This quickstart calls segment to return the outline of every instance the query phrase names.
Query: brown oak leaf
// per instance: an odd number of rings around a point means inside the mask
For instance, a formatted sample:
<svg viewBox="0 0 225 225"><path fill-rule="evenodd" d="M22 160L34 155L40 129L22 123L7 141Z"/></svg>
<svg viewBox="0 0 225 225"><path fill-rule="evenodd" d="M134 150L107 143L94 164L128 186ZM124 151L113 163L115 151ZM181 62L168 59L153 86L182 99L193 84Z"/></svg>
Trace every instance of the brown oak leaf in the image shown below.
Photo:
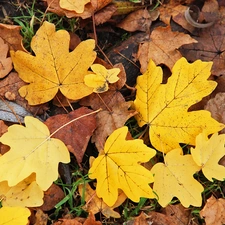
<svg viewBox="0 0 225 225"><path fill-rule="evenodd" d="M194 43L198 42L196 40L190 37L190 35L178 32L175 32L171 31L171 26L166 26L168 27L158 27L154 29L150 36L150 41L146 41L142 44L139 46L138 55L139 60L141 65L141 71L142 73L147 70L147 66L150 59L151 59L157 64L155 65L163 64L167 66L168 66L171 70L174 65L176 61L182 57L181 53L176 49L185 44Z"/></svg>

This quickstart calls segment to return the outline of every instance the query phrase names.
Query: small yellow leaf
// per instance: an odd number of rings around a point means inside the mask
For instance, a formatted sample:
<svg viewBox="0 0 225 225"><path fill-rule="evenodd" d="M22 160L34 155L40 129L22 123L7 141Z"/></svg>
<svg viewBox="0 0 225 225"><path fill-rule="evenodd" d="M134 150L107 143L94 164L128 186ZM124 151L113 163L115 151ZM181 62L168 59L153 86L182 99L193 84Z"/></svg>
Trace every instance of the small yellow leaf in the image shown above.
<svg viewBox="0 0 225 225"><path fill-rule="evenodd" d="M148 183L152 183L154 180L151 172L139 164L148 161L157 153L154 149L148 147L144 144L142 140L126 140L128 128L124 126L114 131L107 139L104 147L104 151L95 159L89 171L89 177L92 179L97 179L97 183L96 192L98 197L103 199L104 202L109 206L114 205L117 200L118 196L118 189L121 189L126 195L130 199L135 202L139 202L140 197L153 198L155 197Z"/></svg>
<svg viewBox="0 0 225 225"><path fill-rule="evenodd" d="M59 90L65 96L70 99L77 100L92 93L92 88L87 87L84 83L84 76L88 74L88 69L92 64L96 57L96 52L93 51L95 44L95 40L87 40L82 42L71 52L69 52L69 45L70 37L68 32L64 30L55 31L55 25L47 22L44 22L32 39L31 46L36 56L33 56L22 51L11 52L11 56L13 61L14 67L22 80L29 84L24 86L19 89L19 92L22 97L25 97L30 105L35 105L47 102L53 99Z"/></svg>
<svg viewBox="0 0 225 225"><path fill-rule="evenodd" d="M59 3L60 7L67 10L71 11L75 11L77 13L83 13L84 11L84 7L88 2L89 4L90 0L60 0Z"/></svg>
<svg viewBox="0 0 225 225"><path fill-rule="evenodd" d="M181 155L181 149L174 149L168 153L165 157L165 163L158 163L154 165L151 171L154 175L154 182L153 189L156 193L158 197L158 201L161 206L164 207L169 204L173 197L177 197L180 201L183 206L187 208L191 205L196 206L201 206L202 202L201 192L204 190L203 186L193 177L194 173L195 173L201 169L193 160L191 155Z"/></svg>
<svg viewBox="0 0 225 225"><path fill-rule="evenodd" d="M156 66L152 59L149 63L147 71L141 76L137 77L137 92L134 104L136 110L139 114L136 116L139 126L147 124L150 126L149 131L149 135L151 143L156 149L166 153L173 149L180 147L179 143L195 144L195 137L204 130L208 134L220 131L225 126L212 118L209 112L205 110L194 111L190 112L188 110L190 106L198 102L213 91L217 85L215 81L207 80L210 75L210 71L212 64L211 62L203 62L198 60L191 64L189 64L185 58L182 58L177 61L172 70L172 74L166 84L162 84L162 69Z"/></svg>
<svg viewBox="0 0 225 225"><path fill-rule="evenodd" d="M24 118L25 126L15 124L9 127L7 133L3 134L0 138L0 142L10 146L10 150L2 156L0 158L0 181L8 181L8 186L14 186L26 178L32 173L36 173L36 183L40 186L42 190L47 190L51 186L52 182L58 178L58 165L60 161L66 163L70 162L70 157L69 152L67 148L63 142L58 139L53 138L49 138L50 133L46 125L37 119L29 116Z"/></svg>
<svg viewBox="0 0 225 225"><path fill-rule="evenodd" d="M100 64L93 64L91 67L91 68L94 73L95 74L89 74L84 77L84 81L87 86L90 87L94 88L93 92L97 93L101 93L107 91L108 89L108 83L114 83L118 81L119 79L120 78L116 76L120 73L120 69L119 68L107 69L102 65Z"/></svg>
<svg viewBox="0 0 225 225"><path fill-rule="evenodd" d="M4 198L1 203L4 207L7 206L13 207L17 206L22 207L37 207L42 205L43 204L43 200L44 194L40 187L37 185L36 180L35 174L31 174L29 177L19 183L15 186L11 187L9 187L7 181L4 181L0 182L0 195L4 196Z"/></svg>
<svg viewBox="0 0 225 225"><path fill-rule="evenodd" d="M29 209L20 207L4 207L0 208L0 225L27 225L28 223L28 218L30 215L31 214Z"/></svg>
<svg viewBox="0 0 225 225"><path fill-rule="evenodd" d="M207 136L207 135L203 133L200 133L196 138L196 146L195 148L191 148L191 153L194 160L197 165L201 167L203 173L208 180L213 181L212 177L213 178L214 178L221 181L225 179L225 167L221 165L218 164L219 160L225 155L225 146L224 148L225 140L225 134L218 135L218 133L213 134L209 140Z"/></svg>

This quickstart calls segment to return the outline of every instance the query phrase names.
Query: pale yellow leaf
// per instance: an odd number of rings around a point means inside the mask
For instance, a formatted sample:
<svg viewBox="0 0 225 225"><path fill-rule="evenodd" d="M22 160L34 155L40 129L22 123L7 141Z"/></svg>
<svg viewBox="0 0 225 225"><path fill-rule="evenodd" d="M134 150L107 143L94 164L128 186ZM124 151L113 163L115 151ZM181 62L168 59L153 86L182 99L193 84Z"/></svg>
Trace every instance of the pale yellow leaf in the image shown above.
<svg viewBox="0 0 225 225"><path fill-rule="evenodd" d="M67 10L71 11L75 11L77 13L83 13L84 11L84 7L88 2L89 4L90 0L60 0L59 3L60 7Z"/></svg>
<svg viewBox="0 0 225 225"><path fill-rule="evenodd" d="M21 125L16 124L9 127L7 133L3 134L0 138L0 142L10 146L10 150L2 156L0 158L0 181L8 181L8 186L13 186L17 184L29 176L30 174L35 173L36 175L36 183L40 186L42 190L47 190L51 186L52 182L58 178L58 166L59 162L67 163L70 162L70 157L69 152L67 148L63 142L58 139L48 137L50 134L47 126L37 119L29 116L24 119L25 123L25 127Z"/></svg>
<svg viewBox="0 0 225 225"><path fill-rule="evenodd" d="M37 185L36 180L35 174L31 174L30 176L19 183L15 186L11 187L9 187L7 181L4 181L0 182L0 196L4 196L3 200L1 202L4 207L7 206L13 207L17 206L22 207L35 207L40 206L43 204L43 200L44 194L40 187Z"/></svg>
<svg viewBox="0 0 225 225"><path fill-rule="evenodd" d="M225 167L221 165L218 164L219 160L225 155L225 146L224 148L225 140L225 134L218 135L217 133L213 134L209 140L207 136L204 132L199 134L196 138L196 146L195 148L191 148L191 153L194 160L197 165L201 167L203 173L208 180L213 181L212 177L213 178L214 178L221 181L225 179Z"/></svg>
<svg viewBox="0 0 225 225"><path fill-rule="evenodd" d="M177 197L181 203L185 207L189 207L190 205L197 206L201 206L202 202L201 192L204 190L203 186L196 180L194 179L193 175L201 169L193 160L191 155L181 155L181 149L174 149L168 153L165 157L165 163L159 163L155 164L151 170L154 176L154 182L153 189L156 193L158 197L158 201L161 206L164 207L169 204L173 197Z"/></svg>

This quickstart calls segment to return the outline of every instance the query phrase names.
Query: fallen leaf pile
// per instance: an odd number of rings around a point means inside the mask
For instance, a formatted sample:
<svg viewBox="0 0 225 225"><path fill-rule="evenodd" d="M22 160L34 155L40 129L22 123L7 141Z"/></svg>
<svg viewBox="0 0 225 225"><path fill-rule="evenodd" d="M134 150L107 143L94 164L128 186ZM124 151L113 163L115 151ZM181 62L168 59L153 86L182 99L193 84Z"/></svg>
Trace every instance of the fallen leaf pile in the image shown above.
<svg viewBox="0 0 225 225"><path fill-rule="evenodd" d="M46 10L69 18L76 18L80 26L75 32L80 34L88 27L87 36L81 38L46 21L42 21L40 27L32 38L29 53L23 46L19 26L0 24L0 162L0 225L47 224L49 219L54 224L100 225L105 223L112 217L119 220L131 218L127 223L136 224L201 224L193 219L194 213L208 225L219 225L225 223L224 212L225 149L224 82L224 39L225 9L221 1L211 0L200 4L193 0L177 1L151 1L147 7L145 2L134 1L88 0L77 1L63 0L45 0ZM134 87L127 86L129 74L124 62L113 65L104 51L104 46L111 44L109 39L104 41L102 50L97 39L98 30L105 32L111 28L105 26L106 22L112 26L131 32L142 31L146 32L145 37L137 42L133 41L132 52L128 58L119 52L118 54L139 70ZM194 23L187 19L187 13L191 11L190 6L197 7L198 13L189 15ZM103 24L90 33L90 20L93 26ZM89 214L85 219L79 216L85 211ZM56 210L51 216L47 213L52 209ZM50 217L61 215L55 220ZM128 16L118 16L130 12ZM117 35L115 29L111 35ZM95 220L102 217L101 222ZM105 60L98 58L104 56ZM216 185L216 191L212 190Z"/></svg>

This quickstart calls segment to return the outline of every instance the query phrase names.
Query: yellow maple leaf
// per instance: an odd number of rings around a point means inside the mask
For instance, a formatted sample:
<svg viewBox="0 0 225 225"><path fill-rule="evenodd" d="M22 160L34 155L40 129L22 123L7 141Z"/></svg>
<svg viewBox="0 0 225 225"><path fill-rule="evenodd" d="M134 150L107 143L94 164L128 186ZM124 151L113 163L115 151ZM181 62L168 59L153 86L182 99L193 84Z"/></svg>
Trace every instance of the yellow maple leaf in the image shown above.
<svg viewBox="0 0 225 225"><path fill-rule="evenodd" d="M0 208L0 225L27 225L28 223L28 218L30 215L31 214L29 209L20 207L4 207Z"/></svg>
<svg viewBox="0 0 225 225"><path fill-rule="evenodd" d="M156 193L158 197L158 201L161 206L164 207L169 204L173 197L177 197L181 203L185 207L189 207L189 205L197 206L201 206L202 202L201 192L204 190L203 186L196 180L194 179L193 174L202 169L198 166L197 166L193 159L191 155L181 155L181 149L174 149L168 153L165 157L165 163L158 163L154 165L151 171L154 175L154 180L153 189Z"/></svg>
<svg viewBox="0 0 225 225"><path fill-rule="evenodd" d="M113 206L117 200L118 196L118 189L122 190L128 198L135 202L139 202L140 197L153 198L155 197L149 185L151 183L154 181L151 172L139 164L148 161L156 154L155 150L148 147L144 144L142 140L126 140L128 130L129 129L125 126L116 130L110 135L106 141L104 149L94 161L89 171L89 177L92 179L97 179L97 183L96 192L98 197L103 199L104 202L109 206Z"/></svg>
<svg viewBox="0 0 225 225"><path fill-rule="evenodd" d="M7 181L4 181L0 182L0 196L4 196L2 201L1 202L3 206L8 206L13 207L17 206L24 207L37 207L42 205L43 204L43 200L44 194L40 187L37 185L36 181L36 177L34 173L27 178L22 181L15 186L11 187L9 187Z"/></svg>
<svg viewBox="0 0 225 225"><path fill-rule="evenodd" d="M47 126L37 119L29 116L24 118L25 126L15 124L8 128L8 132L3 134L0 138L0 142L9 146L10 146L10 150L2 156L0 158L0 181L8 181L8 186L13 186L17 184L29 176L30 174L35 173L36 175L36 181L43 191L47 190L51 186L52 182L58 178L58 163L61 162L66 163L70 162L70 157L69 152L67 148L63 142L58 139L48 137L50 134Z"/></svg>
<svg viewBox="0 0 225 225"><path fill-rule="evenodd" d="M149 133L150 141L155 148L166 153L171 150L180 147L178 143L185 143L194 145L196 136L204 130L208 134L216 132L222 129L224 125L219 123L213 119L208 111L204 110L188 112L190 106L200 101L205 96L211 93L216 86L216 82L208 80L212 63L198 60L191 64L188 63L185 58L182 58L177 61L172 70L172 74L166 84L161 84L162 80L162 69L156 66L152 59L149 63L147 71L142 75L137 78L137 89L136 98L134 102L134 107L139 114L136 116L139 126L147 124L150 126Z"/></svg>
<svg viewBox="0 0 225 225"><path fill-rule="evenodd" d="M90 0L60 0L59 3L60 7L67 10L71 11L75 11L77 13L83 13L84 11L84 7L88 2L89 4Z"/></svg>
<svg viewBox="0 0 225 225"><path fill-rule="evenodd" d="M92 64L96 57L96 52L93 51L95 44L95 40L87 40L82 42L71 52L69 52L69 43L70 37L68 32L64 30L55 31L55 25L45 21L32 39L31 46L35 54L35 57L22 51L11 52L11 56L13 61L14 67L19 74L20 78L29 84L24 86L19 89L19 92L22 97L25 97L30 105L35 105L50 101L56 95L59 90L65 96L70 99L77 100L92 93L92 88L88 87L84 84L84 76L88 74L88 69Z"/></svg>
<svg viewBox="0 0 225 225"><path fill-rule="evenodd" d="M224 145L225 141L225 134L218 135L217 133L213 134L209 140L207 136L204 132L199 134L196 138L196 146L195 148L191 148L191 154L196 164L201 167L203 173L208 180L213 181L212 177L218 180L224 180L225 178L225 167L221 165L218 164L219 160L225 155L225 149Z"/></svg>
<svg viewBox="0 0 225 225"><path fill-rule="evenodd" d="M84 81L87 86L90 87L94 88L93 92L97 93L101 93L107 91L108 89L108 83L114 83L118 81L119 79L120 78L116 76L120 73L120 69L119 68L107 69L102 65L100 64L93 64L91 67L91 68L94 73L95 74L89 74L84 77Z"/></svg>

